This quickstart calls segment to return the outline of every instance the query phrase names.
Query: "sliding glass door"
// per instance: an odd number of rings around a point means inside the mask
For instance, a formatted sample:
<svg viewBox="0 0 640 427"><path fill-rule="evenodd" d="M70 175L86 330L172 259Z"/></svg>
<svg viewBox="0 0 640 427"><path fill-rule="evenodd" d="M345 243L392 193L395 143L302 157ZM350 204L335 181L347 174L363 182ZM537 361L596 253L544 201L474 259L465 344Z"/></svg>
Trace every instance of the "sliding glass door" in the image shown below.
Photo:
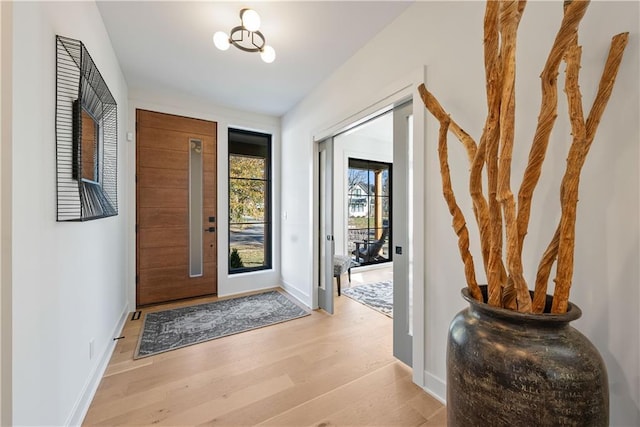
<svg viewBox="0 0 640 427"><path fill-rule="evenodd" d="M363 159L349 158L348 163L348 181L347 185L348 213L348 236L347 245L349 253L354 254L354 259L361 265L366 265L392 261L392 254L390 250L391 234L391 170L393 166L389 163L377 162Z"/></svg>

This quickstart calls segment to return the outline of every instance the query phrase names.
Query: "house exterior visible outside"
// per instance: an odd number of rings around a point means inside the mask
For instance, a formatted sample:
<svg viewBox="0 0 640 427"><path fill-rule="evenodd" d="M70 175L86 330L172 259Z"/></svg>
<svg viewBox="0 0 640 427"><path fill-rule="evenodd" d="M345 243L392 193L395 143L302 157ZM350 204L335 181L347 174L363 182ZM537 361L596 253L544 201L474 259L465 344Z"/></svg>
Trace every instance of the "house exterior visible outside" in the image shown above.
<svg viewBox="0 0 640 427"><path fill-rule="evenodd" d="M361 218L369 216L370 207L368 202L369 198L369 193L364 184L358 183L350 186L348 192L349 196L348 209L348 216L352 218Z"/></svg>

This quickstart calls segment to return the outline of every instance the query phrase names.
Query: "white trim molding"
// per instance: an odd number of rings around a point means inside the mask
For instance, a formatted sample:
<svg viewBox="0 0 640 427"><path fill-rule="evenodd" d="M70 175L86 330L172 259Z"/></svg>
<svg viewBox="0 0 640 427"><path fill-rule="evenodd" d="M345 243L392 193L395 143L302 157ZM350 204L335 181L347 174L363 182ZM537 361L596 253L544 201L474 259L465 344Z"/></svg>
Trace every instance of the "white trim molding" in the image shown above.
<svg viewBox="0 0 640 427"><path fill-rule="evenodd" d="M117 340L113 339L105 349L98 363L90 374L78 398L75 403L71 412L65 423L66 426L81 426L107 368L116 346ZM114 338L119 336L130 313L128 309L128 304L125 304L122 313L118 322L114 327L112 335Z"/></svg>

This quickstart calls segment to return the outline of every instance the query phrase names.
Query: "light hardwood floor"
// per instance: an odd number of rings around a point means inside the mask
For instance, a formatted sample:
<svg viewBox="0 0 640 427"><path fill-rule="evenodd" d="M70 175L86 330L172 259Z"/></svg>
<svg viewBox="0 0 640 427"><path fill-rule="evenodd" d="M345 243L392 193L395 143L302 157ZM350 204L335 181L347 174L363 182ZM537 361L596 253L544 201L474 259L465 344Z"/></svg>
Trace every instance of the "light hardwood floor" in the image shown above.
<svg viewBox="0 0 640 427"><path fill-rule="evenodd" d="M341 279L343 287L356 286L361 284L392 280L393 280L393 267L388 265L381 267L377 266L373 268L362 268L356 267L352 269L351 279L351 283L348 282L348 278L344 275Z"/></svg>
<svg viewBox="0 0 640 427"><path fill-rule="evenodd" d="M346 297L336 297L336 314L331 316L321 311L314 311L307 317L137 360L132 358L143 320L127 322L106 372L84 421L86 425L195 425L348 426L446 426L446 412L443 405L412 383L410 369L392 357L392 320ZM142 310L149 311L195 303L191 301ZM209 297L196 302L216 300Z"/></svg>

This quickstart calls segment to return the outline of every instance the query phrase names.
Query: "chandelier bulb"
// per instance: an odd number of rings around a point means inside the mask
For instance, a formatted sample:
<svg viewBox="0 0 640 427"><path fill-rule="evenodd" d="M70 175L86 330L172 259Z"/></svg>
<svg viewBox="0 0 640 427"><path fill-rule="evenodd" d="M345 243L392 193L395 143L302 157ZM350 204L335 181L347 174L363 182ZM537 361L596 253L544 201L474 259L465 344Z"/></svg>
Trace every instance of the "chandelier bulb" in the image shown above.
<svg viewBox="0 0 640 427"><path fill-rule="evenodd" d="M215 33L213 37L213 41L216 47L221 50L225 51L225 50L229 49L230 45L229 37L226 33L222 31L219 31Z"/></svg>
<svg viewBox="0 0 640 427"><path fill-rule="evenodd" d="M276 55L275 51L271 46L267 45L265 45L260 54L262 59L265 63L272 63L275 59Z"/></svg>
<svg viewBox="0 0 640 427"><path fill-rule="evenodd" d="M240 17L243 25L248 31L253 32L258 31L260 27L261 21L259 14L255 11L251 9L242 9L240 13Z"/></svg>

